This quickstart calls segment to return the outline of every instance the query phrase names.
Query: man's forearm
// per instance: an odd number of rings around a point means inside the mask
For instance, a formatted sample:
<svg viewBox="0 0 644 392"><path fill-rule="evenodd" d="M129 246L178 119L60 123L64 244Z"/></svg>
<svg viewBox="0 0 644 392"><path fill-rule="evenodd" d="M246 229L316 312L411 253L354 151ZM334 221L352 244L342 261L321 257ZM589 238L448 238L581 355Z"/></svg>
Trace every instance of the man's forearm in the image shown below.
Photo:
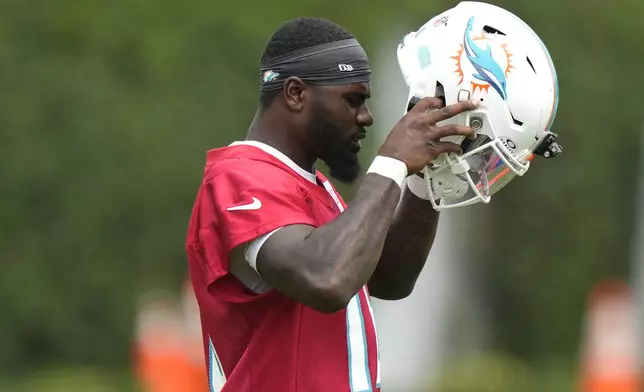
<svg viewBox="0 0 644 392"><path fill-rule="evenodd" d="M339 285L354 293L367 283L376 267L391 224L393 220L395 208L400 195L400 190L394 182L387 178L374 174L366 176L354 199L347 210L333 221L315 230L306 241L310 254L315 254L314 249L321 250L326 257L317 257L326 261L320 268L327 271L327 274L337 280Z"/></svg>
<svg viewBox="0 0 644 392"><path fill-rule="evenodd" d="M404 298L410 294L425 263L436 233L439 213L433 209L430 202L416 197L409 189L405 189L402 200L395 214L394 220L388 232L379 263L369 283L370 294L375 297L388 300L394 300Z"/></svg>

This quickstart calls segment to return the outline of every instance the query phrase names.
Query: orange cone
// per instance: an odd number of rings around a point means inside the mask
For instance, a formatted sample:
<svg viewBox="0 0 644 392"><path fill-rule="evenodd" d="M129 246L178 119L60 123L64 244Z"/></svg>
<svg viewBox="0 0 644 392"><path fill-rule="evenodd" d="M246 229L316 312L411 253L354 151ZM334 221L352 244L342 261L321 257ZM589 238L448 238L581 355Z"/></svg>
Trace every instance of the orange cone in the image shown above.
<svg viewBox="0 0 644 392"><path fill-rule="evenodd" d="M637 363L637 337L635 323L635 306L629 286L620 280L607 280L597 285L589 297L587 318L585 322L585 329L582 344L580 378L580 392L642 392L642 386Z"/></svg>
<svg viewBox="0 0 644 392"><path fill-rule="evenodd" d="M164 300L155 299L151 301L143 301L138 311L137 318L137 331L134 346L134 371L143 391L148 392L208 392L208 384L200 333L200 329L195 329L193 318L199 316L193 312L184 313L184 309L179 309L175 303ZM195 298L189 298L189 293L184 292L185 300L189 302ZM192 319L187 324L185 315Z"/></svg>

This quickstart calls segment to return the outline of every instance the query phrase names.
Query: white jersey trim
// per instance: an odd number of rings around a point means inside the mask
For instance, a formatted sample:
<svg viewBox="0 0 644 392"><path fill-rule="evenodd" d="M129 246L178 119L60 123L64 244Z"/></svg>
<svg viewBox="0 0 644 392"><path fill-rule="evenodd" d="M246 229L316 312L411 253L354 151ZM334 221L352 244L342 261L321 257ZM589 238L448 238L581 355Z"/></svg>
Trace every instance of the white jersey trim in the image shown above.
<svg viewBox="0 0 644 392"><path fill-rule="evenodd" d="M292 160L280 151L271 146L261 142L255 141L251 141L247 140L245 141L241 141L233 142L230 146L246 145L256 147L273 156L279 160L290 168L296 172L301 176L314 184L317 184L317 179L315 174L307 171L299 166Z"/></svg>
<svg viewBox="0 0 644 392"><path fill-rule="evenodd" d="M252 241L245 251L245 259L255 271L259 273L256 266L258 253L261 247L269 237L280 229L282 228L280 227L276 229L253 240Z"/></svg>

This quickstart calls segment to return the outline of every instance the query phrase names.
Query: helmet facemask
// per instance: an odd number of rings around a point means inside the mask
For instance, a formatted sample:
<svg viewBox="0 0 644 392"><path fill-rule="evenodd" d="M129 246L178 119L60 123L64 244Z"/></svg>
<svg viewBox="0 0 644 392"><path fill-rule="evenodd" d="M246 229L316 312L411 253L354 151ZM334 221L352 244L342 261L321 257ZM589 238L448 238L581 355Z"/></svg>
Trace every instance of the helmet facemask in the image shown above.
<svg viewBox="0 0 644 392"><path fill-rule="evenodd" d="M512 141L501 138L494 128L493 122L489 121L484 109L458 115L457 122L470 125L475 131L477 136L475 140L471 140L464 137L457 137L450 140L461 145L463 151L462 155L452 154L442 154L433 161L431 165L424 168L422 172L433 206L437 210L466 206L478 203L489 203L491 196L500 190L517 176L522 176L528 171L533 154L528 150L513 153L508 145L512 146Z"/></svg>

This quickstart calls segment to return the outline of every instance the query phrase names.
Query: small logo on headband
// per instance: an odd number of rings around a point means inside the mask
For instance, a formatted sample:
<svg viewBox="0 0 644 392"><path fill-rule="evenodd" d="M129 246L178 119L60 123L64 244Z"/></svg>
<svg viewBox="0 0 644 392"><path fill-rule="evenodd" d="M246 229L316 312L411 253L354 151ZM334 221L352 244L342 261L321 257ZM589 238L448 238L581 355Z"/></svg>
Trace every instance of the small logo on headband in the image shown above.
<svg viewBox="0 0 644 392"><path fill-rule="evenodd" d="M267 70L269 71L265 71L263 75L263 79L262 79L264 83L270 82L276 79L279 75L279 73L277 73L271 70Z"/></svg>
<svg viewBox="0 0 644 392"><path fill-rule="evenodd" d="M343 72L353 71L354 69L352 65L344 64L338 64L339 70Z"/></svg>

